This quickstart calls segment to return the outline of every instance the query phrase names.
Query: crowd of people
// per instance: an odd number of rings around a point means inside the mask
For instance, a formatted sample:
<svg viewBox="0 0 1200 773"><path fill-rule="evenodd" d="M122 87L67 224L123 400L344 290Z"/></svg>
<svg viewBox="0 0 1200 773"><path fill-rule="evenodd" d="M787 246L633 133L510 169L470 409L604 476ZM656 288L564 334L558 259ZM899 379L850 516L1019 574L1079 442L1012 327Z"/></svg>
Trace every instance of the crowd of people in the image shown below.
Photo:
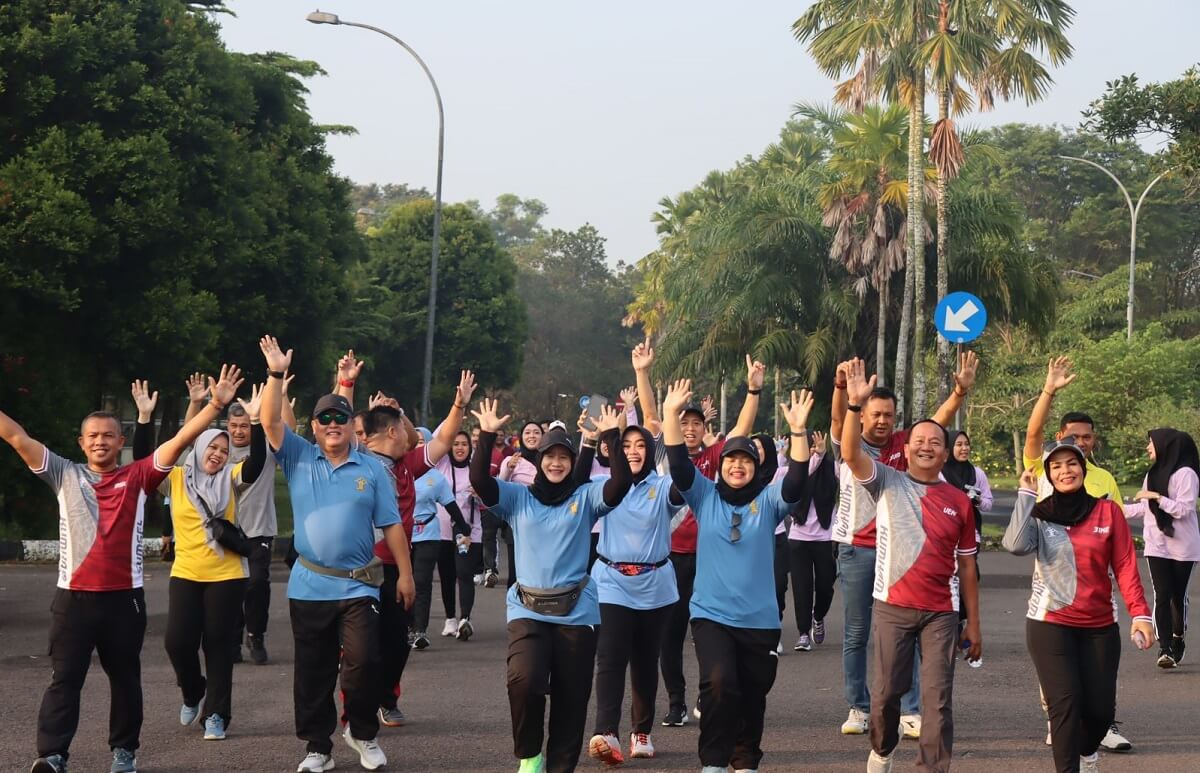
<svg viewBox="0 0 1200 773"><path fill-rule="evenodd" d="M386 766L378 729L402 725L401 686L410 651L434 646L428 629L437 573L447 638L470 641L476 588L498 585L500 545L506 548L507 683L515 758L522 773L575 771L583 752L607 767L652 757L660 672L667 698L663 728L699 720L698 755L704 773L759 770L767 696L775 681L789 586L801 652L826 642L826 616L840 590L845 734L869 735L868 773L889 773L901 737L916 738L919 770L948 772L953 754L955 661L982 659L985 627L980 612L982 514L993 506L987 475L972 462L970 436L948 429L975 382L978 358L962 353L951 394L932 416L897 428L896 399L856 357L837 365L828 436L808 426L815 395L803 389L778 406L789 430L782 438L753 433L766 367L747 356L747 397L729 435L713 436L711 401L696 401L688 378L671 382L659 407L650 375L655 356L648 340L631 353L636 386L623 392L623 411L605 403L582 413L573 424L551 419L520 424L512 454L503 453L512 419L492 397L476 403L472 431L462 425L477 387L472 372L463 371L451 409L434 430L414 426L396 399L377 392L355 411L355 386L364 365L350 352L338 362L334 390L316 400L304 438L288 395L292 354L267 335L259 341L268 377L241 400L242 372L234 365L188 379L189 411L177 435L154 449L151 420L159 395L139 380L130 389L138 413L131 464L119 464L125 439L119 417L99 410L82 419L79 463L50 451L0 411L0 435L56 494L60 511L59 573L50 622L52 673L38 716L34 773L65 773L80 714L80 694L94 650L110 682L112 773L134 773L142 719L141 656L146 624L143 567L144 501L157 491L170 501L164 548L173 551L164 646L180 687L180 724L201 723L205 740L225 739L233 720L233 667L246 643L252 663L268 663L269 566L278 529L273 490L276 467L287 481L295 523L287 593L294 649L294 725L306 747L297 772L331 771L337 729L367 771ZM1149 473L1132 503L1124 505L1114 479L1091 459L1097 428L1085 413L1066 412L1052 441L1043 437L1054 399L1075 380L1070 360L1055 357L1029 421L1019 495L1002 543L1013 554L1035 556L1026 625L1027 647L1040 687L1055 771L1098 771L1098 748L1129 749L1116 727L1116 685L1121 649L1113 580L1132 618L1129 634L1139 650L1159 644L1159 668L1184 664L1188 582L1200 550L1196 510L1200 465L1194 438L1170 427L1148 432ZM1145 600L1128 519L1141 519L1154 606ZM690 704L682 662L690 633L700 677ZM626 745L621 721L627 679L632 698ZM585 728L593 688L597 705L591 737Z"/></svg>

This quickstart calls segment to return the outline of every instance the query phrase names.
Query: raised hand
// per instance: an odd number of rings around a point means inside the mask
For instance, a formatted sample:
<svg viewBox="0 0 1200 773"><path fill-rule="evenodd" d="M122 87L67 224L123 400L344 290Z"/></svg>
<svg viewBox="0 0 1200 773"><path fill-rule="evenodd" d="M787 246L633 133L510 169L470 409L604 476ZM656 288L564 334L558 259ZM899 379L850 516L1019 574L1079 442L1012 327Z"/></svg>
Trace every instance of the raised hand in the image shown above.
<svg viewBox="0 0 1200 773"><path fill-rule="evenodd" d="M865 362L859 358L854 358L847 363L847 395L850 405L864 406L877 382L877 378L874 374L867 379Z"/></svg>
<svg viewBox="0 0 1200 773"><path fill-rule="evenodd" d="M150 394L147 380L134 380L131 385L131 392L139 417L139 423L147 423L150 419L156 406L159 394L157 390Z"/></svg>
<svg viewBox="0 0 1200 773"><path fill-rule="evenodd" d="M478 411L472 411L472 415L477 419L481 432L494 433L500 432L511 419L511 415L498 416L498 401L493 398L485 398L480 402Z"/></svg>
<svg viewBox="0 0 1200 773"><path fill-rule="evenodd" d="M610 430L619 429L620 425L620 415L611 404L606 404L601 407L600 416L594 422L597 428L597 433L603 433Z"/></svg>
<svg viewBox="0 0 1200 773"><path fill-rule="evenodd" d="M1068 357L1059 357L1050 359L1044 390L1052 394L1066 387L1074 381L1078 374L1072 372L1072 363Z"/></svg>
<svg viewBox="0 0 1200 773"><path fill-rule="evenodd" d="M281 350L277 340L270 335L260 338L260 348L264 356L268 370L274 372L286 372L290 366L294 350L290 349L285 352Z"/></svg>
<svg viewBox="0 0 1200 773"><path fill-rule="evenodd" d="M286 371L282 383L282 395L286 398L289 392L290 383L295 379L295 375Z"/></svg>
<svg viewBox="0 0 1200 773"><path fill-rule="evenodd" d="M672 415L678 415L692 397L691 387L692 383L690 379L679 379L669 386L668 391L664 399L663 408L665 414Z"/></svg>
<svg viewBox="0 0 1200 773"><path fill-rule="evenodd" d="M815 401L812 393L806 389L801 389L799 393L792 391L790 403L783 403L780 407L788 423L791 432L798 433L805 432L807 419Z"/></svg>
<svg viewBox="0 0 1200 773"><path fill-rule="evenodd" d="M189 400L191 403L200 403L204 402L208 395L208 378L202 373L196 372L187 377L186 384Z"/></svg>
<svg viewBox="0 0 1200 773"><path fill-rule="evenodd" d="M819 431L813 431L813 438L812 449L814 453L824 455L826 451L826 435Z"/></svg>
<svg viewBox="0 0 1200 773"><path fill-rule="evenodd" d="M1019 488L1036 492L1038 489L1037 475L1032 469L1025 469L1022 473L1019 480Z"/></svg>
<svg viewBox="0 0 1200 773"><path fill-rule="evenodd" d="M719 412L711 395L706 395L701 401L701 408L705 422L713 422L718 418Z"/></svg>
<svg viewBox="0 0 1200 773"><path fill-rule="evenodd" d="M749 389L754 390L761 390L765 377L766 367L761 361L753 360L748 353L746 356L747 376L747 384Z"/></svg>
<svg viewBox="0 0 1200 773"><path fill-rule="evenodd" d="M848 361L843 361L836 366L835 375L835 388L845 388L847 376Z"/></svg>
<svg viewBox="0 0 1200 773"><path fill-rule="evenodd" d="M635 405L638 398L638 392L636 386L630 386L620 390L620 397L627 409Z"/></svg>
<svg viewBox="0 0 1200 773"><path fill-rule="evenodd" d="M581 412L577 422L577 427L585 440L592 441L597 441L599 434L599 429L588 429L588 413L586 408Z"/></svg>
<svg viewBox="0 0 1200 773"><path fill-rule="evenodd" d="M368 398L368 409L372 409L378 406L385 406L393 408L400 411L401 409L397 399L387 396L380 390Z"/></svg>
<svg viewBox="0 0 1200 773"><path fill-rule="evenodd" d="M209 376L209 387L212 401L219 407L227 406L234 398L238 389L243 382L240 369L236 365L228 364L223 364L220 369L219 378L215 380Z"/></svg>
<svg viewBox="0 0 1200 773"><path fill-rule="evenodd" d="M252 424L257 423L260 417L262 396L265 391L266 384L253 384L251 397L249 401L238 398L238 402L245 411Z"/></svg>
<svg viewBox="0 0 1200 773"><path fill-rule="evenodd" d="M648 336L644 342L640 343L633 349L631 357L633 367L635 371L647 371L652 367L654 360L654 351L650 344L650 339Z"/></svg>
<svg viewBox="0 0 1200 773"><path fill-rule="evenodd" d="M462 407L467 407L477 387L473 372L469 370L462 370L460 377L460 381L457 390L457 400Z"/></svg>
<svg viewBox="0 0 1200 773"><path fill-rule="evenodd" d="M339 359L337 366L337 373L339 381L356 381L358 378L364 365L362 361L356 359L353 350L351 349L346 352L348 353Z"/></svg>
<svg viewBox="0 0 1200 773"><path fill-rule="evenodd" d="M960 362L958 371L954 376L956 388L961 388L964 393L970 391L975 384L979 362L978 357L973 351L965 351L960 354Z"/></svg>

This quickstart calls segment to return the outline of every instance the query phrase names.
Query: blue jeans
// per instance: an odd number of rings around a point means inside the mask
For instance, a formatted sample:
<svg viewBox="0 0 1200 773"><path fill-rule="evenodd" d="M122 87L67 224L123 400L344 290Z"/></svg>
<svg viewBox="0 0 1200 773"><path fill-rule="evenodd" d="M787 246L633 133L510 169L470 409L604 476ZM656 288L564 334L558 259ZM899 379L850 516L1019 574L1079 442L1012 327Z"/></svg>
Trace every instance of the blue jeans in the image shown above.
<svg viewBox="0 0 1200 773"><path fill-rule="evenodd" d="M848 705L867 713L871 712L867 678L867 647L871 630L876 550L869 548L838 544L838 568L844 611L843 652L844 695ZM911 689L901 698L901 714L920 714L919 652L915 655Z"/></svg>

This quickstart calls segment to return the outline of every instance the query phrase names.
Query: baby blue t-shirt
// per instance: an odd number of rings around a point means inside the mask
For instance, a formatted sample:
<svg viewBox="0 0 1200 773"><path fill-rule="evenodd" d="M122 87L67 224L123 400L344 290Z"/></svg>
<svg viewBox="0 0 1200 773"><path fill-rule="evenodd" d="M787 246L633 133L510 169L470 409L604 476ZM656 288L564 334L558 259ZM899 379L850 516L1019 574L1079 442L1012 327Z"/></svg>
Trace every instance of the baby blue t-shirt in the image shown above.
<svg viewBox="0 0 1200 773"><path fill-rule="evenodd" d="M621 503L604 518L598 548L600 555L615 563L654 564L666 559L670 554L671 517L685 506L670 504L671 478L657 473L652 473L631 488ZM626 575L599 560L592 566L592 578L598 590L599 603L618 605L633 609L656 609L676 602L679 598L673 565L669 561L664 565L637 575Z"/></svg>
<svg viewBox="0 0 1200 773"><path fill-rule="evenodd" d="M452 489L443 474L435 469L431 469L415 481L414 525L412 543L441 540L441 527L437 512L437 504L445 505L456 501Z"/></svg>

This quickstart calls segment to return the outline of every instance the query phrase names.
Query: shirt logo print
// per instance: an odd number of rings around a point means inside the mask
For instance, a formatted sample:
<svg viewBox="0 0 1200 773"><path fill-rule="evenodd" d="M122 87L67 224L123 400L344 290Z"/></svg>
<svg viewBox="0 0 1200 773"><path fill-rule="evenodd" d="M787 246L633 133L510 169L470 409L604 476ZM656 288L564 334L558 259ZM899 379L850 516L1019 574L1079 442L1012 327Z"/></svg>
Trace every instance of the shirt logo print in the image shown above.
<svg viewBox="0 0 1200 773"><path fill-rule="evenodd" d="M359 493L365 491L366 482L366 478L360 477L356 479L356 489Z"/></svg>
<svg viewBox="0 0 1200 773"><path fill-rule="evenodd" d="M758 515L757 501L752 501L749 506L749 513L752 515Z"/></svg>
<svg viewBox="0 0 1200 773"><path fill-rule="evenodd" d="M578 511L578 502L573 500L570 506L569 511L571 515L577 515Z"/></svg>
<svg viewBox="0 0 1200 773"><path fill-rule="evenodd" d="M120 481L115 483L113 487L115 489L119 489L126 488L128 482L124 481Z"/></svg>
<svg viewBox="0 0 1200 773"><path fill-rule="evenodd" d="M654 500L656 497L656 487L651 486L648 491L647 498L650 500Z"/></svg>
<svg viewBox="0 0 1200 773"><path fill-rule="evenodd" d="M1093 533L1100 534L1109 534L1111 527L1106 527L1096 526Z"/></svg>

